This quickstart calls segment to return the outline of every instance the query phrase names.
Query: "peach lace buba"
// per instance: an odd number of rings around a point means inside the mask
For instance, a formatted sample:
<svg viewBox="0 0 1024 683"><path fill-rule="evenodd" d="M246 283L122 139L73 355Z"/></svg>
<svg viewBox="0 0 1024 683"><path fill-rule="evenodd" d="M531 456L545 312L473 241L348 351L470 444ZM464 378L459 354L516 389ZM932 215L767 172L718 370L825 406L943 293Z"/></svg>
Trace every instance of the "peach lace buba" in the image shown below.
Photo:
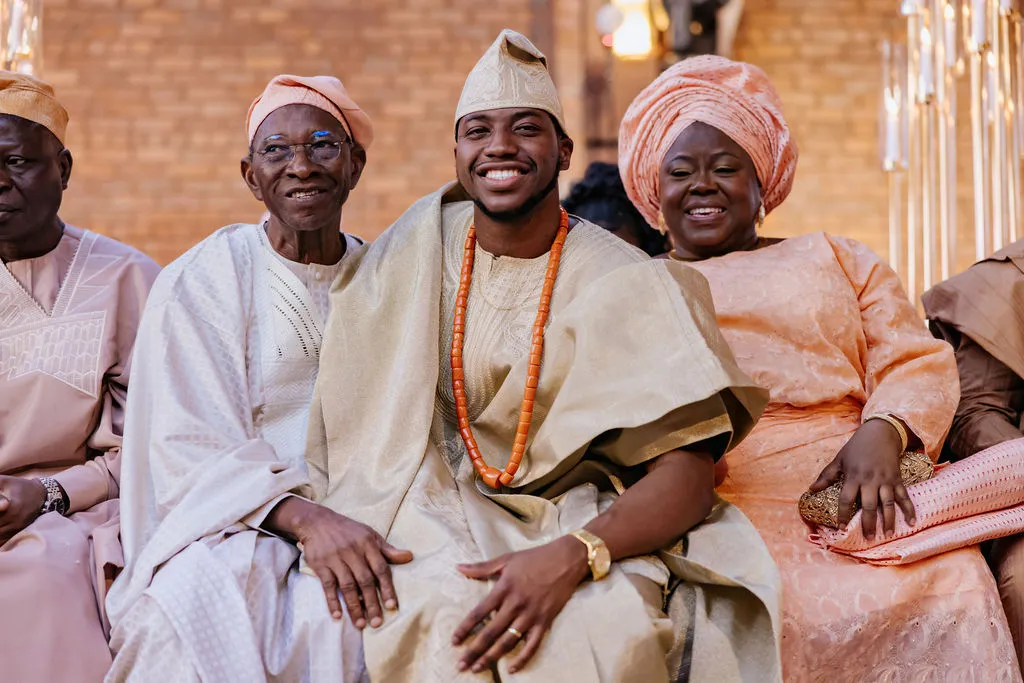
<svg viewBox="0 0 1024 683"><path fill-rule="evenodd" d="M958 404L957 371L951 348L930 335L891 269L865 246L848 239L819 234L791 238L772 246L690 264L709 280L719 324L740 365L755 382L771 390L772 402L750 435L727 455L728 473L719 490L723 498L737 505L760 531L778 565L783 581L783 664L786 683L820 683L824 681L1022 681L995 580L976 545L942 553L910 564L879 567L808 542L809 528L796 510L800 496L859 428L865 416L883 412L900 416L934 458Z"/></svg>

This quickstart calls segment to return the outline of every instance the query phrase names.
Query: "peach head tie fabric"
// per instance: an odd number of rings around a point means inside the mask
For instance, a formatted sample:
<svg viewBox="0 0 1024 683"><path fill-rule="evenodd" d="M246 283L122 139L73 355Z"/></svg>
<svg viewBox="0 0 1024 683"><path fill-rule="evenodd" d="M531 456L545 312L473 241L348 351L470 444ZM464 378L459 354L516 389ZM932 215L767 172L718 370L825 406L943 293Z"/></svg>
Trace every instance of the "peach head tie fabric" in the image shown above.
<svg viewBox="0 0 1024 683"><path fill-rule="evenodd" d="M717 128L739 144L753 160L760 185L766 214L782 203L791 190L798 159L798 151L783 116L780 98L766 74L758 67L717 56L707 55L683 60L666 70L637 96L628 109L620 126L619 141L620 172L630 198L651 225L657 225L660 208L660 170L663 159L679 135L693 123L700 122Z"/></svg>
<svg viewBox="0 0 1024 683"><path fill-rule="evenodd" d="M248 138L251 144L260 125L273 111L292 104L305 104L324 110L340 121L348 135L366 151L373 141L373 127L369 118L350 96L340 80L329 76L304 77L284 74L273 78L262 93L254 100L249 109L246 122Z"/></svg>

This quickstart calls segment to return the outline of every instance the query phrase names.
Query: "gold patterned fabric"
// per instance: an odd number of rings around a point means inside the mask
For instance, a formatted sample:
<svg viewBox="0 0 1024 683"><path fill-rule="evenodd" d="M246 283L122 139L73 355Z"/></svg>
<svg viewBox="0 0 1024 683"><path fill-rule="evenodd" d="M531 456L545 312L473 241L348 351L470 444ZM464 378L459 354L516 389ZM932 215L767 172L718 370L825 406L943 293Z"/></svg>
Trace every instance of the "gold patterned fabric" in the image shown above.
<svg viewBox="0 0 1024 683"><path fill-rule="evenodd" d="M767 397L737 369L716 327L706 283L687 265L652 260L595 226L581 221L569 232L553 297L527 455L510 488L494 491L480 483L455 426L447 356L462 250L474 209L457 186L422 199L356 261L345 265L335 284L311 416L307 462L318 500L338 512L373 526L393 544L414 551L413 563L392 567L401 606L380 628L364 631L364 655L373 681L494 681L493 674L459 673L451 636L458 623L489 592L490 584L465 579L454 566L544 544L584 525L613 503L626 470L668 451L723 434L733 445L749 432ZM617 563L606 581L582 584L555 622L540 651L516 681L778 680L778 576L759 535L737 509L723 502L673 550ZM541 289L544 257L524 260L493 256L479 248L469 301L464 356L472 427L487 463L503 467L511 450L527 368L530 331ZM666 592L671 613L685 615L679 623L666 615ZM687 382L663 381L666 376L687 377ZM503 661L496 679L509 677Z"/></svg>
<svg viewBox="0 0 1024 683"><path fill-rule="evenodd" d="M456 112L455 123L471 113L504 108L532 108L547 112L557 121L563 132L568 133L560 100L547 66L547 60L543 53L524 36L506 28L479 61L467 78Z"/></svg>

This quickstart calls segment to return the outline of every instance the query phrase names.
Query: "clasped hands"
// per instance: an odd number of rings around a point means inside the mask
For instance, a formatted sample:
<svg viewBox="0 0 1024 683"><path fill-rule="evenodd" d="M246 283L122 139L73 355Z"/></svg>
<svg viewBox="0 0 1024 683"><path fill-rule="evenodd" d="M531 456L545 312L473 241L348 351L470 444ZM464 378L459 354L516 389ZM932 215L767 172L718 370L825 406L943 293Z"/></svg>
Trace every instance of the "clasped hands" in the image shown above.
<svg viewBox="0 0 1024 683"><path fill-rule="evenodd" d="M589 574L586 546L571 537L564 537L543 546L502 556L486 562L458 566L458 570L469 579L495 582L490 592L460 623L452 637L452 645L465 647L458 665L460 670L484 671L510 653L522 642L522 648L508 666L512 673L522 669L536 653L555 618L566 605L578 586ZM383 625L383 608L396 611L399 603L389 565L409 563L413 558L411 551L395 548L372 528L321 507L295 528L295 537L302 545L306 563L321 581L330 612L335 619L343 618L341 602L346 606L353 623L358 629Z"/></svg>

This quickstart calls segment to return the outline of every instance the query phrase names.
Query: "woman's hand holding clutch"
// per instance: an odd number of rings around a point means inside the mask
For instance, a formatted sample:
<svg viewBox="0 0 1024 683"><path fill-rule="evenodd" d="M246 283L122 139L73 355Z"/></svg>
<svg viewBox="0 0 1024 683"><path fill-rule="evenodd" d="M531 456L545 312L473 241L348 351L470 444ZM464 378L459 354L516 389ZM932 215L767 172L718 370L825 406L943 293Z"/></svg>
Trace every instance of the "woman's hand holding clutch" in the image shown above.
<svg viewBox="0 0 1024 683"><path fill-rule="evenodd" d="M843 482L839 500L839 522L842 527L849 523L856 511L858 499L863 510L862 525L865 538L874 539L879 505L881 506L883 532L887 537L894 532L896 517L895 509L898 504L908 524L912 525L916 522L914 507L901 477L900 462L903 452L903 446L900 435L894 427L883 420L868 419L854 434L809 489L813 493L821 492L842 478Z"/></svg>

